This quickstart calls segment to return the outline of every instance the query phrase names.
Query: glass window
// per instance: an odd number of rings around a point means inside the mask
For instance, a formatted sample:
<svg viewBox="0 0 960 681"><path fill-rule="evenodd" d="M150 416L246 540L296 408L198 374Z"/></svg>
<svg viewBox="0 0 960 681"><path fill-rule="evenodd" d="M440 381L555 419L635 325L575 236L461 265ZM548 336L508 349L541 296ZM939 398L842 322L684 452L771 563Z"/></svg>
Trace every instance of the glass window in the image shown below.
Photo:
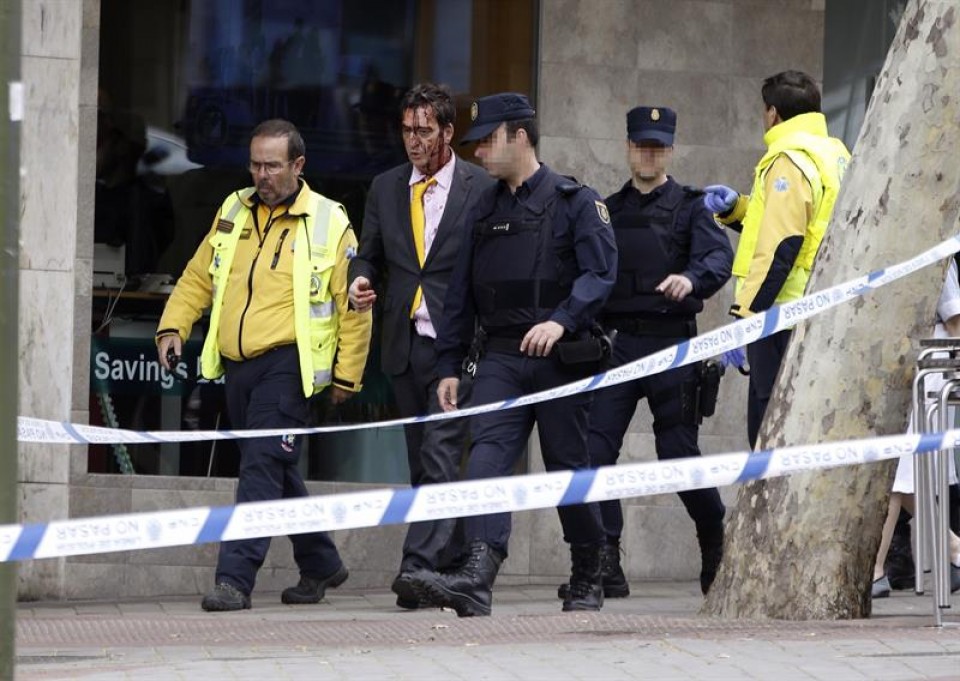
<svg viewBox="0 0 960 681"><path fill-rule="evenodd" d="M221 383L198 380L199 356L206 320L197 323L176 376L159 369L153 337L167 294L208 229L224 196L251 183L247 170L249 133L258 122L276 116L297 124L307 143L305 178L312 188L345 205L356 229L362 230L364 198L374 175L406 160L399 131L398 101L408 87L424 79L448 83L458 97L458 132L469 126L469 104L475 96L512 89L534 95L539 7L534 0L140 0L101 0L101 28L95 222L95 269L91 356L91 422L140 430L229 428ZM408 479L403 429L391 428L312 437L302 465L308 478L402 483ZM89 448L89 471L203 476L236 474L239 456L233 441ZM396 417L388 379L380 371L377 328L361 394L342 406L333 406L322 395L314 400L315 424L366 422Z"/></svg>
<svg viewBox="0 0 960 681"><path fill-rule="evenodd" d="M823 109L832 135L841 138L849 149L853 150L875 85L906 6L906 0L832 0L825 5Z"/></svg>

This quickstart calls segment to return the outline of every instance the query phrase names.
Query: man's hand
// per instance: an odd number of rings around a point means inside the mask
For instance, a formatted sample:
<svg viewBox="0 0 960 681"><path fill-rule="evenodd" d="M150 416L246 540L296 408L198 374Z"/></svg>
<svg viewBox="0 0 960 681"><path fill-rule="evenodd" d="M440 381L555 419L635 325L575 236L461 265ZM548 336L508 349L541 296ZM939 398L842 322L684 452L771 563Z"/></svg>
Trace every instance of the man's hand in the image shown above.
<svg viewBox="0 0 960 681"><path fill-rule="evenodd" d="M555 344L562 336L565 331L564 327L555 321L547 321L536 325L529 330L522 340L520 346L520 352L531 356L544 357L549 355Z"/></svg>
<svg viewBox="0 0 960 681"><path fill-rule="evenodd" d="M180 337L177 333L172 333L161 336L158 341L158 353L161 366L171 372L175 367L171 366L167 359L168 352L172 349L174 355L178 358L182 356L182 342Z"/></svg>
<svg viewBox="0 0 960 681"><path fill-rule="evenodd" d="M341 404L354 396L354 392L335 386L331 386L330 398L331 402L335 405Z"/></svg>
<svg viewBox="0 0 960 681"><path fill-rule="evenodd" d="M359 276L354 279L349 288L348 293L349 301L353 308L358 311L363 312L371 308L376 300L377 296L371 285L369 280L365 277Z"/></svg>
<svg viewBox="0 0 960 681"><path fill-rule="evenodd" d="M721 214L729 212L734 206L739 198L739 194L731 188L724 185L712 185L704 188L704 204L708 210L716 214Z"/></svg>
<svg viewBox="0 0 960 681"><path fill-rule="evenodd" d="M442 378L439 384L437 390L438 399L440 406L444 412L456 411L457 407L457 398L460 379L453 377Z"/></svg>
<svg viewBox="0 0 960 681"><path fill-rule="evenodd" d="M685 276L678 274L671 274L666 278L656 287L656 291L663 294L668 299L675 302L681 301L693 291L693 286L691 281Z"/></svg>

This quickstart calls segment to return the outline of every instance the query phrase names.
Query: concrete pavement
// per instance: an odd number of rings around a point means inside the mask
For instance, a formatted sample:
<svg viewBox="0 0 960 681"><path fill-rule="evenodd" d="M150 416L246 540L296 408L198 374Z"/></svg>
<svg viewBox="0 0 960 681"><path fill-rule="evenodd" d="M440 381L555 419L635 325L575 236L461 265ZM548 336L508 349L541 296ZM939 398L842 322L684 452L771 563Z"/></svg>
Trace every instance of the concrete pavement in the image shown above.
<svg viewBox="0 0 960 681"><path fill-rule="evenodd" d="M212 681L242 679L265 681L328 679L409 679L418 681L464 679L582 680L653 679L658 681L702 679L848 680L960 679L960 627L933 628L931 598L900 592L875 603L872 619L849 622L724 621L698 616L701 597L694 582L635 582L630 599L608 600L601 613L561 613L555 585L497 587L492 617L459 619L453 612L433 610L408 612L397 609L390 591L351 592L348 582L317 606L283 606L277 593L254 593L253 610L237 613L203 614L197 598L136 602L24 603L17 608L17 681L63 679L155 681L173 679ZM960 623L960 597L954 597L947 619Z"/></svg>

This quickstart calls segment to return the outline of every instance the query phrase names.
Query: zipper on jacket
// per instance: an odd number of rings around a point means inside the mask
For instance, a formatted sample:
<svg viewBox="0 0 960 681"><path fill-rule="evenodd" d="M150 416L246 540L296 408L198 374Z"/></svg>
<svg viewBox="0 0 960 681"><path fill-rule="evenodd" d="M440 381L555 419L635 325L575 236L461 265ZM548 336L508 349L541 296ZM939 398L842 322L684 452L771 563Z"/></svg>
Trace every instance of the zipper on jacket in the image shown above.
<svg viewBox="0 0 960 681"><path fill-rule="evenodd" d="M274 216L271 210L271 214L260 238L258 249L251 262L247 283L247 297L243 312L241 314L238 332L238 350L241 357L244 361L248 359L243 349L243 330L245 322L245 317L252 301L253 293L253 279L256 265L264 243L271 227L275 219L281 215ZM257 210L252 211L255 226L259 236L259 226L258 221Z"/></svg>
<svg viewBox="0 0 960 681"><path fill-rule="evenodd" d="M271 270L275 270L278 264L279 259L281 255L283 244L286 237L290 230L291 229L287 228L281 233L272 261L271 266Z"/></svg>

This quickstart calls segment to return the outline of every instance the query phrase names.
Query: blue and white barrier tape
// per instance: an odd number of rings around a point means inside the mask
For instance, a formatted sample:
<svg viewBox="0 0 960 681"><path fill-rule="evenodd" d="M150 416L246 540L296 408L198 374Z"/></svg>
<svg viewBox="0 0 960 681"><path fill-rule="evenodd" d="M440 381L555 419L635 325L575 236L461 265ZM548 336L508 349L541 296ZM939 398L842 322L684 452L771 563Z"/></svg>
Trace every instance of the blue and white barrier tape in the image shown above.
<svg viewBox="0 0 960 681"><path fill-rule="evenodd" d="M0 526L0 562L94 554L367 527L535 509L692 490L783 476L799 472L865 463L960 446L960 428L943 433L899 435L825 444L782 448L752 453L738 453L605 467L593 470L566 471L431 485L415 488L378 490L226 506L93 517L33 524Z"/></svg>
<svg viewBox="0 0 960 681"><path fill-rule="evenodd" d="M114 429L18 416L18 441L36 443L94 444L183 442L326 433L394 426L469 416L533 404L626 382L713 357L794 326L800 322L840 305L952 255L960 249L960 234L908 260L772 308L764 312L723 326L661 351L585 379L552 389L488 404L465 408L452 412L375 422L294 429L195 431L139 431Z"/></svg>

